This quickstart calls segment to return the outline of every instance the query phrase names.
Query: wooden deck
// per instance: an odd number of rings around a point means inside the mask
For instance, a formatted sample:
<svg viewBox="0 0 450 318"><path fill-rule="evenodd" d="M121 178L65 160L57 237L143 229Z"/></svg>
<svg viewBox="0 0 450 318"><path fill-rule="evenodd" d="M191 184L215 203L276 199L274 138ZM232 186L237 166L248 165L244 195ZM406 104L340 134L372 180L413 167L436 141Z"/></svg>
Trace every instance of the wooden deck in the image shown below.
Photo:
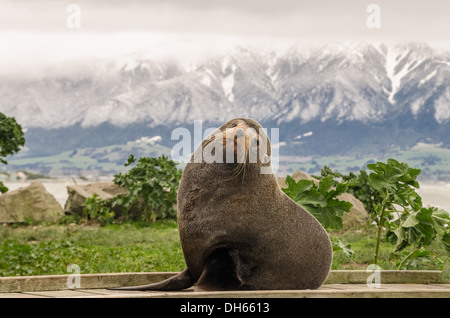
<svg viewBox="0 0 450 318"><path fill-rule="evenodd" d="M127 273L105 274L83 274L79 276L80 288L70 289L67 284L68 280L73 282L71 275L60 275L17 277L0 277L0 298L407 298L411 297L418 298L450 298L450 284L442 279L440 271L380 271L381 283L378 289L367 284L367 280L370 274L364 271L332 271L325 284L316 290L275 290L253 291L201 292L195 292L191 289L175 292L135 291L119 291L106 289L112 287L146 284L164 279L177 273Z"/></svg>
<svg viewBox="0 0 450 318"><path fill-rule="evenodd" d="M369 288L364 284L326 284L316 290L281 290L225 292L194 292L190 290L180 292L124 291L117 291L102 289L83 289L13 293L6 293L0 294L0 298L410 298L450 298L450 284L440 284L436 285L422 284L389 284L381 285L381 288Z"/></svg>

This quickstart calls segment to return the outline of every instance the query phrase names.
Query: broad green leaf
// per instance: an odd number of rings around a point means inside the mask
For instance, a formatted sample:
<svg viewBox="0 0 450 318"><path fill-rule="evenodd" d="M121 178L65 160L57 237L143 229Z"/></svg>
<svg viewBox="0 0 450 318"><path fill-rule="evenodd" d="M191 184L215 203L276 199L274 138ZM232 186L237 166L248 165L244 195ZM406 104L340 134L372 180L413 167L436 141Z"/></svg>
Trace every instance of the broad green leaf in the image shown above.
<svg viewBox="0 0 450 318"><path fill-rule="evenodd" d="M319 183L318 192L324 195L327 193L334 184L333 179L334 181L333 176L328 176L326 177L321 179Z"/></svg>
<svg viewBox="0 0 450 318"><path fill-rule="evenodd" d="M433 208L425 209L427 208L423 208L416 212L402 216L403 222L401 227L392 231L397 237L395 250L399 251L407 246L414 245L417 247L422 246L428 246L435 237L436 235L436 231L433 226L433 220L431 216ZM395 226L396 221L391 223Z"/></svg>
<svg viewBox="0 0 450 318"><path fill-rule="evenodd" d="M430 244L436 233L434 226L433 217L432 219L433 208L423 208L417 213L416 218L419 222L418 226L417 227L423 235L422 242L420 243L426 246L426 245Z"/></svg>
<svg viewBox="0 0 450 318"><path fill-rule="evenodd" d="M295 202L301 205L311 205L317 207L325 207L327 204L327 199L323 197L324 196L315 190L311 190L313 191L303 192L298 194L294 199Z"/></svg>
<svg viewBox="0 0 450 318"><path fill-rule="evenodd" d="M384 178L379 174L373 173L372 172L369 176L369 182L371 186L377 190L380 190L387 187L388 185Z"/></svg>
<svg viewBox="0 0 450 318"><path fill-rule="evenodd" d="M350 244L345 244L339 239L335 237L331 237L333 252L342 251L347 257L351 257L354 253L354 252L352 249Z"/></svg>
<svg viewBox="0 0 450 318"><path fill-rule="evenodd" d="M300 193L302 193L309 190L310 189L314 186L313 182L309 180L301 180L297 183L292 177L288 175L285 180L286 185L288 186L287 188L283 188L282 191L292 198L294 198Z"/></svg>
<svg viewBox="0 0 450 318"><path fill-rule="evenodd" d="M331 209L323 208L310 205L300 205L304 208L309 212L321 223L324 228L337 229L342 229L343 226L341 217L335 214L333 214L333 210Z"/></svg>
<svg viewBox="0 0 450 318"><path fill-rule="evenodd" d="M444 248L446 252L450 254L450 232L449 232L445 234L444 234L441 240Z"/></svg>
<svg viewBox="0 0 450 318"><path fill-rule="evenodd" d="M385 171L385 164L381 162L379 162L375 164L368 164L367 167L368 169L373 171L380 175L384 173Z"/></svg>
<svg viewBox="0 0 450 318"><path fill-rule="evenodd" d="M414 189L411 188L407 185L400 185L402 186L397 186L397 190L393 193L394 197L394 203L398 204L404 207L409 205L410 206L415 210L419 210L422 206L422 201L420 196L416 193Z"/></svg>
<svg viewBox="0 0 450 318"><path fill-rule="evenodd" d="M336 186L336 196L337 196L346 192L348 188L348 185L343 183L341 183Z"/></svg>
<svg viewBox="0 0 450 318"><path fill-rule="evenodd" d="M295 190L301 193L302 193L309 190L315 186L314 182L310 180L299 180L299 181L296 185Z"/></svg>
<svg viewBox="0 0 450 318"><path fill-rule="evenodd" d="M391 223L387 221L385 223L386 230L387 229L385 237L386 237L386 241L393 245L396 245L397 241L397 235L395 232L397 228L397 225L394 224L394 222Z"/></svg>
<svg viewBox="0 0 450 318"><path fill-rule="evenodd" d="M416 218L414 214L412 214L408 216L406 220L402 225L402 227L406 228L411 227L413 227L420 223L419 222Z"/></svg>
<svg viewBox="0 0 450 318"><path fill-rule="evenodd" d="M397 238L396 243L394 250L395 252L399 251L403 249L409 245L408 242L404 229L400 227L391 232L394 233Z"/></svg>
<svg viewBox="0 0 450 318"><path fill-rule="evenodd" d="M314 216L325 228L340 229L343 227L342 222L342 217L343 213L350 210L352 204L347 202L338 200L335 198L339 192L347 187L338 184L336 187L339 191L335 190L331 190L334 184L333 178L332 176L328 176L321 179L318 187L312 180L301 180L296 183L290 176L286 176L286 183L289 187L282 190L297 203Z"/></svg>
<svg viewBox="0 0 450 318"><path fill-rule="evenodd" d="M433 220L432 216L433 212L433 208L422 208L421 210L416 213L416 217L418 221L419 220L421 224L428 225L433 225Z"/></svg>
<svg viewBox="0 0 450 318"><path fill-rule="evenodd" d="M334 213L332 209L328 208L319 208L321 215L322 222L324 227L327 228L334 229L338 230L343 228L343 222L341 216Z"/></svg>
<svg viewBox="0 0 450 318"><path fill-rule="evenodd" d="M332 199L328 200L327 208L332 208L335 212L337 214L341 216L342 216L344 212L349 212L353 205L353 204L349 202L336 199Z"/></svg>
<svg viewBox="0 0 450 318"><path fill-rule="evenodd" d="M434 227L436 231L438 236L442 239L448 229L450 225L450 214L446 211L442 209L434 208L432 216Z"/></svg>

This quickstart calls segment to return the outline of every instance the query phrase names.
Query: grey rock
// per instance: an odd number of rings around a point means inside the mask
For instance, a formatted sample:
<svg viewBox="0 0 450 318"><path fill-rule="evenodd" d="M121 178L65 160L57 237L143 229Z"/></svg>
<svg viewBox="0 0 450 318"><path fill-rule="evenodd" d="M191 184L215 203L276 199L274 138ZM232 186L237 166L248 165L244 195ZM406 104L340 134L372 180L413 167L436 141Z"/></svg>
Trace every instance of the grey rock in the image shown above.
<svg viewBox="0 0 450 318"><path fill-rule="evenodd" d="M58 202L53 195L50 194L40 182L34 181L29 186L5 193L0 196L0 223L7 223L24 222L29 220L38 221L55 221L65 214L62 207Z"/></svg>
<svg viewBox="0 0 450 318"><path fill-rule="evenodd" d="M69 195L64 208L65 213L70 214L75 214L82 215L85 204L87 198L91 197L96 193L100 199L110 202L113 198L120 194L126 194L127 190L119 186L112 182L96 182L84 185L77 185L67 186L68 194Z"/></svg>

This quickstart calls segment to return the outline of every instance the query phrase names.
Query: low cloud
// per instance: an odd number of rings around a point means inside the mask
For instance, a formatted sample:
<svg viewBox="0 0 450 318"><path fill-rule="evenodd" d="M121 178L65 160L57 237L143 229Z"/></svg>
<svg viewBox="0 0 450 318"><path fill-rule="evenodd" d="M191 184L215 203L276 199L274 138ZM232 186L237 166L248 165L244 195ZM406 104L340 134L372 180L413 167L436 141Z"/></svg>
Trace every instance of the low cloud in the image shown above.
<svg viewBox="0 0 450 318"><path fill-rule="evenodd" d="M345 0L340 1L326 0L319 1L303 0L220 0L152 0L108 1L104 0L90 1L86 0L76 1L34 0L21 1L3 0L0 12L0 40L2 44L0 55L0 67L4 73L9 69L21 72L31 72L42 65L50 65L64 61L113 57L150 49L154 52L186 54L190 57L207 55L212 51L221 51L238 42L261 43L270 46L282 43L307 43L333 41L376 41L380 42L403 41L427 42L433 45L450 48L448 36L450 3L436 0L395 1L381 0L377 1ZM377 3L381 9L381 29L369 29L366 24L367 15L366 8L371 3ZM71 3L77 3L81 10L81 28L73 30L67 27L67 6Z"/></svg>

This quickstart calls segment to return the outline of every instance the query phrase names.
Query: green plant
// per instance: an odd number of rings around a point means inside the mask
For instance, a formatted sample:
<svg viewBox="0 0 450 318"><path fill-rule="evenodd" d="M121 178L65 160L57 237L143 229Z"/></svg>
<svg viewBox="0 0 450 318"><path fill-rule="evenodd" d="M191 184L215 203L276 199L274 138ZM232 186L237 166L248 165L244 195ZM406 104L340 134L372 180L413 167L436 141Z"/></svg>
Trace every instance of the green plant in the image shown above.
<svg viewBox="0 0 450 318"><path fill-rule="evenodd" d="M411 258L426 257L430 257L432 252L429 248L433 241L437 241L442 247L445 254L450 254L450 233L449 229L450 221L450 214L444 210L435 207L425 208L422 207L416 211L409 209L404 209L398 219L391 221L387 221L385 224L387 228L386 239L391 243L395 245L394 252L403 251L407 246L412 246L413 250L400 262L397 269L401 269L405 263ZM445 255L440 256L445 258Z"/></svg>
<svg viewBox="0 0 450 318"><path fill-rule="evenodd" d="M422 170L411 168L405 163L401 163L394 159L388 159L386 163L380 162L366 165L371 174L362 169L358 175L351 173L347 176L333 171L327 167L322 168L320 179L331 177L341 180L348 185L348 191L364 203L366 209L377 227L376 242L374 256L374 264L378 263L382 231L386 229L385 240L394 245L394 253L403 252L407 247L411 247L412 251L406 254L404 258L398 263L398 270L408 264L413 267L433 254L438 256L435 260L445 265L446 254L450 253L450 234L449 230L450 220L449 212L433 207L423 207L421 198L414 190L420 187L416 179L420 174ZM433 246L441 246L442 250L437 253L429 249L433 242L437 242ZM335 183L341 182L335 179ZM416 258L414 262L410 260Z"/></svg>
<svg viewBox="0 0 450 318"><path fill-rule="evenodd" d="M350 244L349 243L345 244L338 238L336 237L330 237L331 239L332 244L333 252L342 251L346 257L352 257L354 254L354 252Z"/></svg>
<svg viewBox="0 0 450 318"><path fill-rule="evenodd" d="M331 229L338 230L343 228L343 224L342 217L345 212L349 212L353 205L350 203L336 198L347 190L347 184L341 183L335 183L333 176L328 176L321 179L317 185L311 180L300 180L297 182L290 176L286 176L286 182L287 188L282 189L288 196L310 213L320 222L325 229ZM351 256L353 252L350 244L344 244L337 238L331 238L333 251L342 251L347 256Z"/></svg>
<svg viewBox="0 0 450 318"><path fill-rule="evenodd" d="M85 221L92 220L96 221L102 225L111 224L114 219L114 211L111 210L107 203L103 200L95 193L94 195L86 200L85 205L83 209L83 217Z"/></svg>
<svg viewBox="0 0 450 318"><path fill-rule="evenodd" d="M7 117L2 113L0 111L0 163L7 164L7 162L4 158L8 156L18 152L21 146L25 145L25 140L21 125L18 124L15 119L11 117ZM0 193L8 192L8 190L0 180Z"/></svg>
<svg viewBox="0 0 450 318"><path fill-rule="evenodd" d="M373 218L376 223L378 228L376 248L374 256L374 264L377 264L379 247L381 239L381 233L385 225L385 221L392 219L394 212L400 213L396 206L403 208L403 213L407 213L411 210L418 210L422 207L421 197L415 192L413 188L418 188L420 184L415 180L421 171L417 169L410 168L406 163L400 163L393 159L388 159L386 163L380 162L367 165L367 168L372 171L369 176L369 185L378 192L383 201L372 204L375 214Z"/></svg>
<svg viewBox="0 0 450 318"><path fill-rule="evenodd" d="M125 219L129 218L155 221L158 218L162 219L167 218L176 218L176 211L174 207L177 201L177 191L180 179L182 174L182 170L176 167L177 163L169 159L164 155L157 158L149 157L142 157L137 160L133 155L130 155L125 166L129 166L135 163L137 164L126 173L115 174L114 182L128 190L128 194L123 194L116 197L113 201L112 206L122 206ZM129 211L133 206L136 211L135 205L140 214L136 215L129 215Z"/></svg>
<svg viewBox="0 0 450 318"><path fill-rule="evenodd" d="M332 171L328 166L324 166L321 170L321 176L314 176L316 179L320 180L325 177L331 176L335 179L334 182L335 185L341 182L347 184L347 188L346 192L350 193L360 200L363 204L370 217L374 220L376 220L377 216L375 208L376 205L381 203L383 199L379 191L372 187L369 181L369 177L368 173L364 170L360 170L359 175L351 172L347 175Z"/></svg>
<svg viewBox="0 0 450 318"><path fill-rule="evenodd" d="M350 211L352 204L348 202L337 199L337 196L347 191L347 185L343 183L335 184L333 177L329 176L321 179L317 185L311 180L299 180L297 183L291 176L287 176L286 179L287 188L281 189L298 204L309 212L327 229L343 229L342 217L344 212Z"/></svg>

